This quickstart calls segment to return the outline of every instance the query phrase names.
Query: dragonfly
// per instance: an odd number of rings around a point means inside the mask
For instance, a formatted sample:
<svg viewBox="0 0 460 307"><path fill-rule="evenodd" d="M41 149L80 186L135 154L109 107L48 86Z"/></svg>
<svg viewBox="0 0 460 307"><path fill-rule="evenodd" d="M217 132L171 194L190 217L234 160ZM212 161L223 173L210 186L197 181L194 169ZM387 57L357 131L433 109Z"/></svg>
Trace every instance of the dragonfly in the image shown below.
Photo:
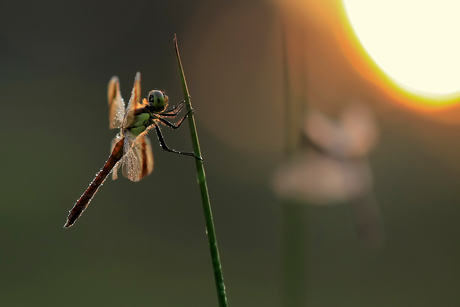
<svg viewBox="0 0 460 307"><path fill-rule="evenodd" d="M176 124L165 118L175 118L183 108L185 101L181 101L178 105L168 109L169 98L163 91L157 90L150 91L147 97L141 100L141 74L137 72L130 99L126 107L120 91L120 83L117 76L112 77L108 86L108 97L110 129L119 128L119 132L113 140L111 146L111 154L102 168L69 212L64 228L70 228L86 209L99 188L111 172L113 180L117 179L118 168L121 168L122 174L132 181L137 182L152 172L154 164L152 146L147 134L149 130L155 129L162 149L168 152L189 156L202 160L193 153L179 151L169 148L166 144L160 128L160 123L172 129L178 129L193 109L189 110Z"/></svg>

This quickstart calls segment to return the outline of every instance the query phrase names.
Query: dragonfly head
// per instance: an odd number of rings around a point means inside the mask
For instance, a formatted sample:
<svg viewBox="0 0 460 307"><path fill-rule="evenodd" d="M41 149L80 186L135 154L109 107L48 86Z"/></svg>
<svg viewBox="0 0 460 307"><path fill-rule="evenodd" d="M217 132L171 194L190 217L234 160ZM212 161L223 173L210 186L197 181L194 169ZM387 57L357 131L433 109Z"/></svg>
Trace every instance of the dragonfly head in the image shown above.
<svg viewBox="0 0 460 307"><path fill-rule="evenodd" d="M148 100L147 98L150 107L156 112L161 112L166 109L167 104L169 99L167 95L163 92L159 90L152 90L148 95Z"/></svg>

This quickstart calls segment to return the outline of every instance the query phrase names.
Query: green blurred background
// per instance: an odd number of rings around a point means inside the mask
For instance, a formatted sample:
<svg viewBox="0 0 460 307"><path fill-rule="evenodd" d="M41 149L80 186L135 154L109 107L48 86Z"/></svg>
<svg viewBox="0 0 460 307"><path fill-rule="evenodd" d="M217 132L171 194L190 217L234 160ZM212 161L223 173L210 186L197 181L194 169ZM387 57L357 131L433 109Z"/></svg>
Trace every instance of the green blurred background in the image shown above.
<svg viewBox="0 0 460 307"><path fill-rule="evenodd" d="M108 157L110 143L116 132L108 129L107 84L112 75L119 75L123 97L128 100L136 71L141 71L143 95L155 87L166 91L174 104L183 99L172 39L177 32L184 67L193 103L208 182L230 306L281 306L282 204L271 192L271 175L283 158L283 77L280 5L267 1L55 1L5 1L0 1L0 126L1 147L0 208L0 306L217 306L217 302L193 159L164 153L151 133L155 160L155 172L137 184L125 179L107 180L81 219L69 230L62 229L67 213ZM315 306L454 306L460 302L459 277L460 159L459 126L446 124L393 103L355 70L340 48L334 33L316 11L307 11L299 26L305 43L305 86L309 103L334 117L347 102L360 100L374 109L380 129L380 143L370 158L375 178L375 192L382 214L386 241L377 249L367 250L356 239L348 206L309 207L304 218L309 235L308 305ZM175 131L164 129L167 144L178 150L191 150L188 127ZM324 1L323 14L337 15L338 1Z"/></svg>

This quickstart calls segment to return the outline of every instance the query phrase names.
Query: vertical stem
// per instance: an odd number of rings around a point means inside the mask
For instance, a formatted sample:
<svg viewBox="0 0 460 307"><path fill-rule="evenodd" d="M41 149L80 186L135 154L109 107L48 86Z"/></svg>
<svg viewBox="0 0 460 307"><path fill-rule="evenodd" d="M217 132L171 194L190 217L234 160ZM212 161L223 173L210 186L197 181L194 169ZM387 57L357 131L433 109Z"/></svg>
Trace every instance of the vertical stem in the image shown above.
<svg viewBox="0 0 460 307"><path fill-rule="evenodd" d="M307 212L307 207L305 203L297 204L290 202L283 203L283 261L283 306L298 306L303 307L307 306L308 288L307 276L308 264L308 225L305 219Z"/></svg>
<svg viewBox="0 0 460 307"><path fill-rule="evenodd" d="M209 197L207 185L204 168L202 160L195 159L197 172L197 178L200 190L206 225L206 231L210 248L215 281L218 299L220 307L227 307L227 299L221 264L219 255L217 242ZM176 34L174 38L175 49L177 60L179 66L183 90L187 111L192 110L191 102L179 53ZM190 125L190 129L194 153L197 157L201 157L201 153L193 113L190 113L188 120Z"/></svg>
<svg viewBox="0 0 460 307"><path fill-rule="evenodd" d="M283 306L307 306L307 300L309 256L308 249L309 240L307 216L307 204L298 204L288 201L284 201L282 208L282 234L283 238L282 249L282 288ZM286 100L285 107L285 155L287 160L299 149L300 133L300 123L299 119L302 115L302 104L306 98L305 90L303 87L301 94L293 93L291 85L291 76L286 33L286 25L282 24L282 45L284 89L284 96ZM301 85L304 86L305 78L302 67ZM299 41L303 42L303 38Z"/></svg>

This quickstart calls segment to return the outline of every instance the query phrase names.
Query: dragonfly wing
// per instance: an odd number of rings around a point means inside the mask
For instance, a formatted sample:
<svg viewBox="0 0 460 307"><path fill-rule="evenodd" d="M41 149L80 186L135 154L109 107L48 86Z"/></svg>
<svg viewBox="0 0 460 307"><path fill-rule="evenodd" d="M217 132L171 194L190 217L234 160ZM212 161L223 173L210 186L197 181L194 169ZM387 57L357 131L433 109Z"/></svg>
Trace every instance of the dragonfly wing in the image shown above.
<svg viewBox="0 0 460 307"><path fill-rule="evenodd" d="M140 180L141 176L140 177L141 169L141 165L139 157L138 147L134 146L134 141L135 143L137 137L127 130L125 132L124 150L124 154L122 168L122 174L127 178L135 182Z"/></svg>
<svg viewBox="0 0 460 307"><path fill-rule="evenodd" d="M141 166L141 178L142 178L148 175L152 172L154 167L154 163L153 152L150 140L147 136L149 130L155 126L151 124L144 132L139 135L134 144L139 154L139 158Z"/></svg>
<svg viewBox="0 0 460 307"><path fill-rule="evenodd" d="M124 152L125 152L123 160L122 172L124 176L132 181L138 181L152 172L154 164L152 147L149 139L144 135L136 137L127 130L125 137Z"/></svg>
<svg viewBox="0 0 460 307"><path fill-rule="evenodd" d="M121 161L120 161L113 167L112 174L112 179L115 180L119 177L118 176L117 173L119 168L121 165ZM115 146L123 137L119 134L117 134L117 136L112 140L111 147L111 152L112 152Z"/></svg>
<svg viewBox="0 0 460 307"><path fill-rule="evenodd" d="M148 137L144 135L139 136L136 140L135 146L138 147L138 150L140 154L141 170L141 178L142 178L150 174L153 170L154 164L153 153L151 143Z"/></svg>
<svg viewBox="0 0 460 307"><path fill-rule="evenodd" d="M123 128L129 128L132 123L133 123L136 109L142 108L143 107L141 103L140 104L141 92L141 77L140 72L137 72L130 99L125 111L123 123Z"/></svg>
<svg viewBox="0 0 460 307"><path fill-rule="evenodd" d="M108 87L108 95L109 111L109 115L110 129L118 128L122 126L125 109L125 105L124 101L121 96L120 89L119 80L117 76L113 76L110 81Z"/></svg>

